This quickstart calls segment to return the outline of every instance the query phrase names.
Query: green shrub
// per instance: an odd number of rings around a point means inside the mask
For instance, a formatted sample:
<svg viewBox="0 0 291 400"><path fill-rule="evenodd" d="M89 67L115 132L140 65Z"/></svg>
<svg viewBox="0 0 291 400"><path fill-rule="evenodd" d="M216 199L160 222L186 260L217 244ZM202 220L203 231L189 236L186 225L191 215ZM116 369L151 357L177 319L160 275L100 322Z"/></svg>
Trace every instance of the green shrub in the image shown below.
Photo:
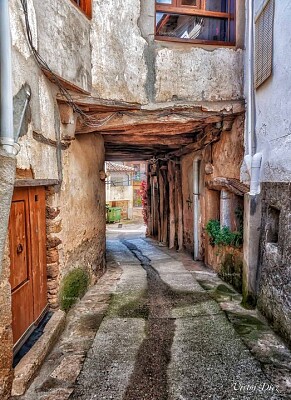
<svg viewBox="0 0 291 400"><path fill-rule="evenodd" d="M216 220L210 220L206 226L206 231L210 238L210 244L213 246L217 245L220 246L229 246L240 247L243 242L243 234L242 230L236 232L232 232L227 226L220 227L220 221Z"/></svg>
<svg viewBox="0 0 291 400"><path fill-rule="evenodd" d="M62 310L67 311L77 302L77 300L83 297L89 285L89 276L87 272L81 268L76 268L68 273L63 279L60 292L60 304Z"/></svg>

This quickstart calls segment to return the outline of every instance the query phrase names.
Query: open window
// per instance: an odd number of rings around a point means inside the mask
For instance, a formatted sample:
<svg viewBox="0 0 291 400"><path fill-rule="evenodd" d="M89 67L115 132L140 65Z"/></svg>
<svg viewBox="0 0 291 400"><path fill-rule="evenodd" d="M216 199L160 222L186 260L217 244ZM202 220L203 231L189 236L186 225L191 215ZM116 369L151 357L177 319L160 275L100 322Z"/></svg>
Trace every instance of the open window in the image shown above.
<svg viewBox="0 0 291 400"><path fill-rule="evenodd" d="M91 19L92 17L92 0L71 0L72 2L78 6L87 17Z"/></svg>
<svg viewBox="0 0 291 400"><path fill-rule="evenodd" d="M156 24L155 35L156 39L161 40L195 43L217 45L235 45L235 0L156 0Z"/></svg>

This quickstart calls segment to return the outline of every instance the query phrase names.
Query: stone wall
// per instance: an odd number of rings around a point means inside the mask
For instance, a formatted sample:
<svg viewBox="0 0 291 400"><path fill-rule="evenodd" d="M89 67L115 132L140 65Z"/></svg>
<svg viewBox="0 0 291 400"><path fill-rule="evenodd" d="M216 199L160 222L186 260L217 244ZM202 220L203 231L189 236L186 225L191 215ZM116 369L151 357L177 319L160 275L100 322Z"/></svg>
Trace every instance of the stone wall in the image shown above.
<svg viewBox="0 0 291 400"><path fill-rule="evenodd" d="M256 112L255 119L255 136L256 152L262 153L262 164L260 177L261 187L261 193L246 197L248 212L245 219L245 229L247 239L244 251L246 286L246 295L253 305L258 299L258 307L274 324L275 328L290 342L291 333L290 326L290 304L291 300L290 283L290 232L289 220L290 208L290 193L289 184L291 180L291 166L290 153L291 149L290 100L291 81L289 72L291 64L290 58L286 57L286 49L289 45L289 39L291 32L291 27L288 22L291 10L291 3L276 1L273 25L273 68L271 76L260 86L255 91ZM261 10L264 3L262 0L254 0L255 18ZM257 258L259 244L260 242L260 259ZM248 83L246 78L245 83L245 90ZM261 224L261 233L258 228Z"/></svg>
<svg viewBox="0 0 291 400"><path fill-rule="evenodd" d="M155 2L146 0L137 1L109 0L105 2L101 0L94 0L93 21L91 36L93 76L93 92L100 97L143 103L178 101L208 101L238 99L242 98L243 51L244 23L244 1L237 1L237 48L222 48L181 43L171 43L154 40Z"/></svg>
<svg viewBox="0 0 291 400"><path fill-rule="evenodd" d="M8 245L6 245L4 258L2 261L2 269L0 277L0 313L1 317L0 322L0 394L1 399L5 400L10 398L10 393L13 377L12 360L13 362L13 346L12 323L11 300L11 289L9 281L10 275L10 271L9 252Z"/></svg>
<svg viewBox="0 0 291 400"><path fill-rule="evenodd" d="M258 301L258 307L263 314L273 323L275 329L281 333L291 344L291 269L290 271L291 260L291 183L269 183L262 184L262 212L261 245L260 274Z"/></svg>

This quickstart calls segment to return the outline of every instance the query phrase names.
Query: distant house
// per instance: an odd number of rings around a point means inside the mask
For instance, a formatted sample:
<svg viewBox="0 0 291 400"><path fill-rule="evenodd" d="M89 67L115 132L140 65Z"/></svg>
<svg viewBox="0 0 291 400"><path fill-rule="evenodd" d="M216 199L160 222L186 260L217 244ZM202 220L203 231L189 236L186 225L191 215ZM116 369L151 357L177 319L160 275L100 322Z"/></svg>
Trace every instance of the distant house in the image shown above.
<svg viewBox="0 0 291 400"><path fill-rule="evenodd" d="M144 162L136 161L132 161L134 162L125 162L125 165L129 166L134 168L133 183L133 207L141 207L142 205L142 190L141 186L143 181L146 181L147 177L146 176L146 172L147 164Z"/></svg>
<svg viewBox="0 0 291 400"><path fill-rule="evenodd" d="M114 207L119 207L122 209L121 212L122 219L132 219L133 213L133 177L135 171L133 167L127 166L122 163L112 162L106 162L106 172L107 176L106 183L106 202L109 206Z"/></svg>

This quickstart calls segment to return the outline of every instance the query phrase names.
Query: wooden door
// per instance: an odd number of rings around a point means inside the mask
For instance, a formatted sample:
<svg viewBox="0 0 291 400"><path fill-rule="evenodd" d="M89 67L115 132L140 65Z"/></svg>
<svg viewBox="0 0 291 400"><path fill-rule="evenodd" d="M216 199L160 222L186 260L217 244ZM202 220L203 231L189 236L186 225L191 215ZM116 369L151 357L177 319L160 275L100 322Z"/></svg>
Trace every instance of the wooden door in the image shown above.
<svg viewBox="0 0 291 400"><path fill-rule="evenodd" d="M45 191L43 187L38 188L20 188L15 190L12 202L9 227L10 252L11 268L10 280L12 293L12 318L13 336L14 344L18 342L39 318L46 307L47 303L46 270L46 242L45 219Z"/></svg>

